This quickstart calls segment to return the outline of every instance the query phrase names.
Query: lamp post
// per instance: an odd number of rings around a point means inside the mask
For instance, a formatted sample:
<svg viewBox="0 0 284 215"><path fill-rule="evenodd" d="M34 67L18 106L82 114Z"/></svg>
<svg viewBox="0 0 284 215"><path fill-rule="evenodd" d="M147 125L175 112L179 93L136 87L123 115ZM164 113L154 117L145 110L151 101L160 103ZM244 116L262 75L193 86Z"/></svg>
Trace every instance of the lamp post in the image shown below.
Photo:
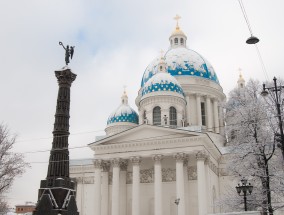
<svg viewBox="0 0 284 215"><path fill-rule="evenodd" d="M240 196L244 196L244 208L246 212L247 210L247 195L250 195L252 193L253 187L250 183L247 183L247 179L243 178L241 179L241 183L239 183L236 187L237 192Z"/></svg>
<svg viewBox="0 0 284 215"><path fill-rule="evenodd" d="M263 86L263 90L261 93L262 96L265 97L270 93L275 93L275 100L273 96L272 97L275 103L277 111L277 115L279 122L280 138L280 143L279 145L281 149L282 153L283 160L284 158L284 140L283 127L281 113L280 105L279 100L279 96L278 92L280 92L284 86L279 86L277 85L277 81L276 77L273 78L274 84L274 86L272 87L266 87L264 83ZM276 134L276 136L279 136L279 135Z"/></svg>
<svg viewBox="0 0 284 215"><path fill-rule="evenodd" d="M176 198L178 199L175 199L174 203L176 204L177 208L177 215L178 215L178 207L180 200L180 198Z"/></svg>

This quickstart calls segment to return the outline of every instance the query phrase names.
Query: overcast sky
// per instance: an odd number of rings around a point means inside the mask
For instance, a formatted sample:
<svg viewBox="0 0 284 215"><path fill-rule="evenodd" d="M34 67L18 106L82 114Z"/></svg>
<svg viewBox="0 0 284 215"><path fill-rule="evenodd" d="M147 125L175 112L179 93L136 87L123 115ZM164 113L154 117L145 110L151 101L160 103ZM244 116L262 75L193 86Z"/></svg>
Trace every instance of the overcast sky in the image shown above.
<svg viewBox="0 0 284 215"><path fill-rule="evenodd" d="M134 101L137 95L143 73L148 64L158 55L162 48L165 52L169 46L168 38L176 26L173 17L177 14L181 15L180 26L188 37L187 46L203 55L213 66L218 76L220 83L226 94L235 86L239 75L238 68L242 68L244 79L256 78L263 82L265 78L254 45L246 45L245 41L250 35L237 0L90 0L25 0L0 0L0 70L1 74L0 83L1 100L0 111L0 122L5 122L18 137L14 152L24 152L26 160L32 165L22 177L17 179L8 197L11 206L29 201L36 202L40 180L46 177L49 152L29 153L42 150L51 150L52 134L58 87L54 71L64 66L64 50L58 45L58 41L75 46L75 55L69 67L78 75L71 88L70 147L85 146L94 140L95 136L104 134L108 115L119 105L123 89L123 85L127 85L130 106L137 110ZM270 79L283 76L284 0L243 0L254 34L260 38L259 48ZM87 147L79 149L70 149L70 159L90 158L94 153Z"/></svg>

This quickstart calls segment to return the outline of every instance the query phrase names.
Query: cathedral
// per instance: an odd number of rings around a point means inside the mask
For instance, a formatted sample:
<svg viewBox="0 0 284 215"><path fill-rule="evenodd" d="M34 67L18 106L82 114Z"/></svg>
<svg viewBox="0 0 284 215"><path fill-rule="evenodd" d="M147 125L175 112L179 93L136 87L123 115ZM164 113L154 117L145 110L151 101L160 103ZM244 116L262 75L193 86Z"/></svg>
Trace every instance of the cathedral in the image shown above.
<svg viewBox="0 0 284 215"><path fill-rule="evenodd" d="M226 98L213 67L203 56L187 47L187 36L181 29L177 20L176 26L169 38L170 48L151 62L145 69L136 101L138 113L129 106L127 93L124 91L119 105L109 116L105 130L106 135L98 138L88 146L94 151L94 158L79 165L73 163L70 167L70 176L76 180L76 200L80 215L202 215L222 212L215 204L216 200L224 193L225 186L228 182L224 168L224 148L225 144L224 131L224 113L221 105ZM239 79L239 85L244 84L244 79Z"/></svg>

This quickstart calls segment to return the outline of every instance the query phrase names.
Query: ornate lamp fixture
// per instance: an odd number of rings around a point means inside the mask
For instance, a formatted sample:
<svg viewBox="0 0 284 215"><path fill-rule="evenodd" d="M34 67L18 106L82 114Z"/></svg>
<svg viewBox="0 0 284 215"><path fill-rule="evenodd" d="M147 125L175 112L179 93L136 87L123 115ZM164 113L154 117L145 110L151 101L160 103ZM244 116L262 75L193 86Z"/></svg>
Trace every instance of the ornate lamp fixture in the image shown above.
<svg viewBox="0 0 284 215"><path fill-rule="evenodd" d="M240 183L236 186L237 193L241 196L244 196L244 208L246 212L247 210L247 195L250 195L252 193L253 187L250 183L247 183L247 179L243 178L242 178Z"/></svg>

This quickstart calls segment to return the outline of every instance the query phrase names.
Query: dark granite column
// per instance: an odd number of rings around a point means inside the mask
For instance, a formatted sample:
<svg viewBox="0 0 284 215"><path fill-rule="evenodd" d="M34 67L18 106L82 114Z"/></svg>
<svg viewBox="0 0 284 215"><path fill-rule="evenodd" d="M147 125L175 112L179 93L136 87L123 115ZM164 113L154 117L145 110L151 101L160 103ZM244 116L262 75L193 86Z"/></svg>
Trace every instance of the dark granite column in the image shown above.
<svg viewBox="0 0 284 215"><path fill-rule="evenodd" d="M60 214L69 215L79 215L76 204L75 197L74 182L69 179L69 152L68 148L69 126L69 122L70 114L69 116L70 104L70 90L72 82L76 79L76 75L72 73L68 67L65 67L61 70L55 71L55 75L58 81L59 86L53 134L53 140L52 147L50 154L47 176L46 179L41 181L36 209L33 214L36 215L56 215Z"/></svg>

